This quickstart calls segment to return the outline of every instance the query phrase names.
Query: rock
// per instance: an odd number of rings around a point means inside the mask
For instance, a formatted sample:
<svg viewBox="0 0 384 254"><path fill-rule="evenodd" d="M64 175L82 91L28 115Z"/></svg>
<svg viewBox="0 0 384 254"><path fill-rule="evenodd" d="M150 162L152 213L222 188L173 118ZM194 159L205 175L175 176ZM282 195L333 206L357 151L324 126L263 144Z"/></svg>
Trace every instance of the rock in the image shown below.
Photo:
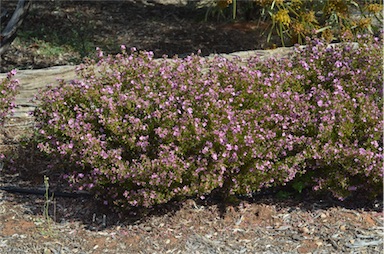
<svg viewBox="0 0 384 254"><path fill-rule="evenodd" d="M13 117L17 118L21 118L30 117L29 112L33 111L37 105L35 102L30 102L33 98L38 92L38 90L50 84L54 85L58 84L57 79L62 79L66 81L72 80L76 78L75 70L76 66L66 65L62 66L57 66L48 68L33 70L18 70L16 76L15 74L15 79L18 79L20 83L20 91L16 98L16 106L15 113ZM0 80L2 80L6 77L6 73L0 73Z"/></svg>

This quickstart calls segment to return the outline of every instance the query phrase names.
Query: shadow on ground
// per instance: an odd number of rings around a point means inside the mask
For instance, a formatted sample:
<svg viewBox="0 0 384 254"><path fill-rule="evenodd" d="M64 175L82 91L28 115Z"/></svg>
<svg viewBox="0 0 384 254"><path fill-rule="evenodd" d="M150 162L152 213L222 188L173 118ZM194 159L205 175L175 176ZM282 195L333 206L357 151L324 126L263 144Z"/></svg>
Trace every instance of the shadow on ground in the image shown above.
<svg viewBox="0 0 384 254"><path fill-rule="evenodd" d="M49 195L50 202L49 211L56 222L67 221L79 221L87 228L91 230L100 230L118 225L135 225L149 220L153 217L166 216L171 217L187 206L191 206L196 208L203 207L216 210L221 218L226 217L228 209L237 210L245 204L260 206L276 207L278 209L298 210L314 212L320 209L328 209L334 207L339 207L354 210L374 211L378 212L382 211L383 204L381 200L369 201L362 193L352 196L341 202L334 198L328 193L315 193L308 189L304 189L300 194L291 186L282 186L263 190L246 196L235 196L224 200L215 194L206 195L204 199L197 197L188 197L182 200L175 200L149 208L131 208L121 212L115 212L111 210L111 205L107 206L103 205L101 201L91 195L71 195L64 197L59 194L55 196ZM6 163L0 177L0 186L15 186L25 190L39 190L41 194L21 193L10 193L14 202L29 208L28 212L37 215L42 215L47 201L45 195L44 176L49 176L49 190L58 193L70 193L71 189L66 181L60 178L60 172L51 169L50 165L54 163L53 159L41 153L36 147L36 143L25 138L5 154L13 160ZM13 143L8 141L9 146Z"/></svg>
<svg viewBox="0 0 384 254"><path fill-rule="evenodd" d="M237 51L261 49L265 48L280 40L272 40L270 44L266 43L266 35L262 35L267 29L266 24L249 21L238 21L234 23L227 21L203 21L208 8L196 8L194 1L187 5L173 4L161 4L162 1L147 2L126 0L118 1L35 1L26 20L18 32L18 36L10 49L3 57L0 71L4 72L16 67L25 69L40 68L71 63L76 64L82 61L83 57L94 57L95 48L99 47L107 53L118 53L122 44L142 50L153 51L156 57L180 55L184 56L201 51L203 56L215 53L229 53Z"/></svg>

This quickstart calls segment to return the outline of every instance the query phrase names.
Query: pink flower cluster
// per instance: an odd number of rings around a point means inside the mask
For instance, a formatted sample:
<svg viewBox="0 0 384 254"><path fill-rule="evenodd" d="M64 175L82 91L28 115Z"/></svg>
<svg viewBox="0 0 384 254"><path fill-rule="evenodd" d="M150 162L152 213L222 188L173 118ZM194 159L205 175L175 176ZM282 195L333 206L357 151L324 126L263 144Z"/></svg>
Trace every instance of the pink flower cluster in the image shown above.
<svg viewBox="0 0 384 254"><path fill-rule="evenodd" d="M13 79L13 78L16 74L16 70L11 70L13 71L8 72L6 78L0 81L0 124L3 124L6 116L8 116L13 110L15 106L14 102L16 94L18 93L19 82L17 79Z"/></svg>
<svg viewBox="0 0 384 254"><path fill-rule="evenodd" d="M256 58L229 60L219 57L210 60L193 55L183 59L179 58L156 60L151 52L137 52L133 48L129 54L122 46L122 54L104 57L100 50L99 61L87 63L78 69L81 80L49 88L40 94L41 105L35 113L40 141L39 148L47 153L60 158L62 169L74 187L94 191L108 203L120 208L139 205L149 206L187 195L203 195L217 188L229 193L247 193L269 186L288 183L304 175L310 176L306 184L316 189L327 189L342 197L355 190L381 191L383 136L381 42L364 37L358 48L345 44L335 47L329 47L318 40L310 41L305 49L297 49L292 59L263 61Z"/></svg>

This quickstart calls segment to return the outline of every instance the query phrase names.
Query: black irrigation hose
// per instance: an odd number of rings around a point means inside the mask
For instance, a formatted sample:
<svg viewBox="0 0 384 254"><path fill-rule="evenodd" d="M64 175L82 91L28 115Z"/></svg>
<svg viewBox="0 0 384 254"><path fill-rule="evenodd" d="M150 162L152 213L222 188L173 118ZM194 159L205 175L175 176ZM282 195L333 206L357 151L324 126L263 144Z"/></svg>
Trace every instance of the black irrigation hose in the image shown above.
<svg viewBox="0 0 384 254"><path fill-rule="evenodd" d="M14 186L0 186L0 190L7 191L5 192L27 195L31 195L46 196L46 190L42 189L36 189L22 188ZM70 193L72 192L54 191L48 191L49 197L53 197L76 198L91 198L94 196L87 191L76 192ZM265 197L275 197L278 191L279 190L262 190L264 191L254 192L249 195L235 195L237 199L244 200L256 200ZM328 195L327 196L323 202L325 206L330 204L337 205L344 207L347 205L340 201L338 201ZM221 202L222 200L215 197L209 197L207 198L213 200L211 201ZM375 206L376 209L379 208L382 210L382 203L378 202ZM189 197L192 198L197 198L195 197Z"/></svg>
<svg viewBox="0 0 384 254"><path fill-rule="evenodd" d="M37 195L42 196L46 195L46 190L38 189L31 189L23 188L12 186L2 186L4 187L0 187L0 190L6 191L10 193L16 193L30 195ZM48 194L51 197L53 194L53 197L57 197L78 198L91 198L92 196L93 195L87 192L75 192L75 193L56 191L49 191Z"/></svg>
<svg viewBox="0 0 384 254"><path fill-rule="evenodd" d="M14 193L28 195L32 195L45 196L46 194L46 190L44 189L36 189L24 188L13 186L0 186L0 190L5 191L10 193ZM49 191L48 194L49 197L54 197L77 198L91 198L94 196L90 193L85 191L79 192L73 192L53 191ZM257 197L259 198L265 196L269 196L277 193L275 192L277 191L264 190L264 191L253 193L250 195L235 195L237 198L242 199L253 199ZM217 198L213 197L212 199L214 200Z"/></svg>

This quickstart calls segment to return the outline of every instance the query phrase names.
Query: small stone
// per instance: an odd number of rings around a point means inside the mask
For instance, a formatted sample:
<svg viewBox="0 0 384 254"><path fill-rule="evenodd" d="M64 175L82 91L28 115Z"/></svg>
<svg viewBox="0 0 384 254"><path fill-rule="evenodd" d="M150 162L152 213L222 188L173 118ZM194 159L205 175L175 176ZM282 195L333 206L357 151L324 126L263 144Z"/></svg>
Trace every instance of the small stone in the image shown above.
<svg viewBox="0 0 384 254"><path fill-rule="evenodd" d="M170 239L168 239L164 242L167 244L169 244L170 243Z"/></svg>
<svg viewBox="0 0 384 254"><path fill-rule="evenodd" d="M292 237L291 235L292 239L297 240L295 241L299 241L303 240L303 237L299 235L292 235Z"/></svg>
<svg viewBox="0 0 384 254"><path fill-rule="evenodd" d="M320 216L320 218L324 219L325 218L328 216L324 213L321 213Z"/></svg>
<svg viewBox="0 0 384 254"><path fill-rule="evenodd" d="M46 248L45 248L43 252L43 254L51 254L52 253L50 249Z"/></svg>
<svg viewBox="0 0 384 254"><path fill-rule="evenodd" d="M212 237L212 234L206 234L205 237L209 239Z"/></svg>
<svg viewBox="0 0 384 254"><path fill-rule="evenodd" d="M143 230L148 232L152 231L152 227L146 226L148 227L143 227Z"/></svg>
<svg viewBox="0 0 384 254"><path fill-rule="evenodd" d="M346 226L344 225L342 225L338 228L342 231L345 231L346 230Z"/></svg>
<svg viewBox="0 0 384 254"><path fill-rule="evenodd" d="M310 233L309 232L309 229L307 227L303 227L299 229L299 232L306 234Z"/></svg>
<svg viewBox="0 0 384 254"><path fill-rule="evenodd" d="M275 230L283 231L286 230L290 228L290 226L286 226L288 225L284 226L281 226Z"/></svg>

